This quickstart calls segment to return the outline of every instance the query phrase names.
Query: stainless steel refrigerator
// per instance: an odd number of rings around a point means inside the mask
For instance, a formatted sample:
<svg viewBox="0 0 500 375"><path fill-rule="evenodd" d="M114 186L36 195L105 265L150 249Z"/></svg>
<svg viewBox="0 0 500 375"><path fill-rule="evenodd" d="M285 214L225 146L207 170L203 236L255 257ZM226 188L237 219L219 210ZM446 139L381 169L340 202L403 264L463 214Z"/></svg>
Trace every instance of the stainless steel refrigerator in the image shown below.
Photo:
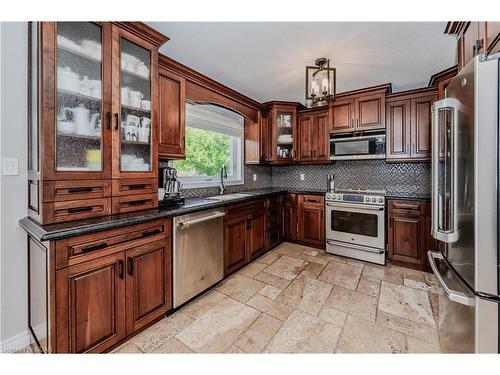
<svg viewBox="0 0 500 375"><path fill-rule="evenodd" d="M489 57L477 56L451 81L446 91L446 98L438 101L433 105L432 128L432 236L441 241L439 251L428 251L429 261L434 273L445 292L439 299L439 318L438 327L442 352L499 353L499 298L498 191L499 161L498 157L499 115L499 54Z"/></svg>

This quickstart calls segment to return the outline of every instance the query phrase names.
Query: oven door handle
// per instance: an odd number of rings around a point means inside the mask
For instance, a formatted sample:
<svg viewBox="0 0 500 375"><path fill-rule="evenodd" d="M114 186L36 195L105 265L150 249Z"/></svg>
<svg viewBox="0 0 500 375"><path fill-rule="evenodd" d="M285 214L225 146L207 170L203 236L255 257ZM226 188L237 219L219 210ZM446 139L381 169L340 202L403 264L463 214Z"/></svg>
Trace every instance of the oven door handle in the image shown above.
<svg viewBox="0 0 500 375"><path fill-rule="evenodd" d="M370 248L365 246L362 246L355 244L341 242L327 239L327 241L326 239L327 244L334 246L336 245L351 248L353 249L365 251L378 254L382 254L386 251L383 249Z"/></svg>
<svg viewBox="0 0 500 375"><path fill-rule="evenodd" d="M366 205L356 204L355 206L351 204L335 203L327 203L325 204L329 207L339 207L344 208L359 209L375 211L383 211L385 207L381 207Z"/></svg>

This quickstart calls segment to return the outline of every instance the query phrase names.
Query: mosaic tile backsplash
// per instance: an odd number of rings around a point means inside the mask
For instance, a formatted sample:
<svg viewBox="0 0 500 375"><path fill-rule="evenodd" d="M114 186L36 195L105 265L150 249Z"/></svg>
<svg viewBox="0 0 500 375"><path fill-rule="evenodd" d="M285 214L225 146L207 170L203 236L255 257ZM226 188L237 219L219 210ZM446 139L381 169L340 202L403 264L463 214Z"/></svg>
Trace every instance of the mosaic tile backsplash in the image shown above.
<svg viewBox="0 0 500 375"><path fill-rule="evenodd" d="M330 165L311 165L277 166L272 167L272 186L277 187L285 187L301 189L327 189L327 175L334 174L336 188L373 189L384 189L391 193L407 194L431 194L431 163L387 163L383 160L357 160L355 161L338 161ZM300 181L300 174L304 174L304 181Z"/></svg>
<svg viewBox="0 0 500 375"><path fill-rule="evenodd" d="M227 186L227 192L233 192L270 187L279 187L295 189L314 190L326 189L327 175L334 174L337 188L385 189L392 194L424 195L431 193L431 163L387 163L382 160L357 160L355 161L338 161L329 165L308 165L274 166L244 165L244 185ZM186 189L182 190L186 197L204 197L218 194L218 187L209 187L207 188ZM257 174L257 181L253 181L253 174ZM304 181L300 181L300 174L304 174Z"/></svg>

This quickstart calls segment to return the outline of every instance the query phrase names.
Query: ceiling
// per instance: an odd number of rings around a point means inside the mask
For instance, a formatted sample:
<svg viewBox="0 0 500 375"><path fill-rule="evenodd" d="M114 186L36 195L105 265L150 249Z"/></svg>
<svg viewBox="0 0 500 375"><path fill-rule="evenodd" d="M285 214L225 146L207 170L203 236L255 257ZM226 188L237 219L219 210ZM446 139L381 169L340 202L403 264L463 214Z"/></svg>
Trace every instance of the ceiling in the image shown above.
<svg viewBox="0 0 500 375"><path fill-rule="evenodd" d="M385 83L392 83L394 92L426 86L431 75L455 64L455 39L444 34L445 22L282 22L149 22L148 24L168 36L170 40L161 48L160 52L260 102L271 100L286 100L304 102L305 66L313 64L317 57L331 58L331 65L337 69L337 93Z"/></svg>

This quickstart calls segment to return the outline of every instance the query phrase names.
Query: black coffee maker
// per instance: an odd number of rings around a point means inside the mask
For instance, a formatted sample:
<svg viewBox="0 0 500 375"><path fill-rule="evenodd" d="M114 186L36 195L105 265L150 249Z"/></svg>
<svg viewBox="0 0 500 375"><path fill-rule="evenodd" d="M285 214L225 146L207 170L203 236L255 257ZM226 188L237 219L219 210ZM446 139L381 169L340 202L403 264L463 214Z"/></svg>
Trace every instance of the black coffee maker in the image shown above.
<svg viewBox="0 0 500 375"><path fill-rule="evenodd" d="M185 199L181 192L181 184L177 177L177 172L175 168L171 167L161 167L159 170L159 182L158 186L164 189L164 197L159 202L159 206L167 206L174 205L183 204Z"/></svg>

